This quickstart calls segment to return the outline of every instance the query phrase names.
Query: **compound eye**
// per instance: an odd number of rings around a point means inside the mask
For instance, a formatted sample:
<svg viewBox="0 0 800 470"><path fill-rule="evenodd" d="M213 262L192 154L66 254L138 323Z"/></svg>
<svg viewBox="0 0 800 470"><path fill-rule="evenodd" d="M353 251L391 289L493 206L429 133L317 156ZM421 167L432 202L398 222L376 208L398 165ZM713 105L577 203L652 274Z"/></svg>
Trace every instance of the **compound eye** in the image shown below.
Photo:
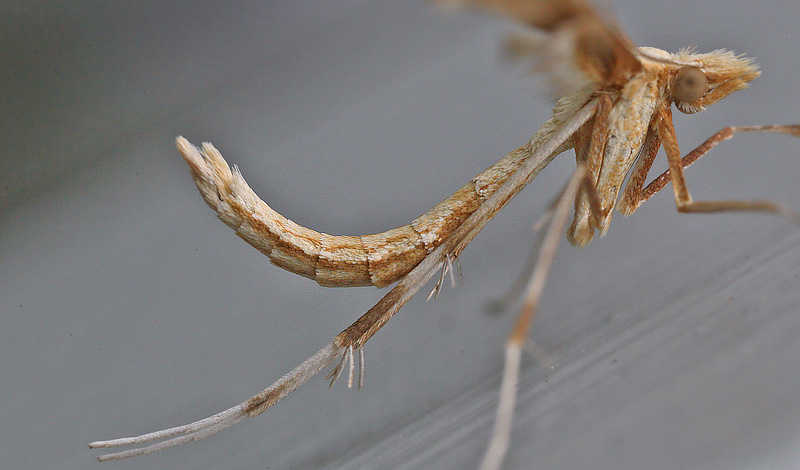
<svg viewBox="0 0 800 470"><path fill-rule="evenodd" d="M705 74L699 68L691 66L684 66L677 74L673 85L672 94L675 101L686 103L690 103L695 101L701 97L708 89L708 80Z"/></svg>

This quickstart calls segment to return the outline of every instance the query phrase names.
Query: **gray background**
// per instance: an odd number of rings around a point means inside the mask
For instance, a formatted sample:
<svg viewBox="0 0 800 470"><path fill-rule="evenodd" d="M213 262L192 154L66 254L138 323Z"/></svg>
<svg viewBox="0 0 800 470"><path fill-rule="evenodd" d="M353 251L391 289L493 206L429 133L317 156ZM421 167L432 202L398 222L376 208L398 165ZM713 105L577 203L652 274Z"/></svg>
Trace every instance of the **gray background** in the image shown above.
<svg viewBox="0 0 800 470"><path fill-rule="evenodd" d="M324 2L3 2L0 8L0 155L0 468L448 468L474 468L487 440L502 359L502 343L514 316L488 317L483 305L506 288L520 268L533 238L529 229L573 168L572 155L563 155L501 213L461 256L465 284L428 303L419 295L367 345L366 389L353 392L315 378L273 409L210 439L139 459L99 465L88 441L142 433L202 418L244 400L319 349L383 295L372 288L327 289L276 268L219 222L202 202L172 142L176 135L213 142L270 205L300 223L333 234L375 233L408 222L531 136L547 117L552 103L536 78L503 61L498 49L508 29L505 23L478 15L438 15L421 2L341 0ZM617 215L608 236L583 250L562 246L532 335L551 363L524 363L519 412L507 469L648 468L758 469L800 467L800 232L784 221L763 215L679 215L667 190L626 220ZM617 0L613 8L635 43L671 50L694 44L701 52L726 47L757 57L765 74L750 87L698 116L676 116L679 140L685 152L725 125L799 122L800 3L793 0L765 2ZM745 135L722 145L687 172L695 199L766 197L800 208L800 141L784 136Z"/></svg>

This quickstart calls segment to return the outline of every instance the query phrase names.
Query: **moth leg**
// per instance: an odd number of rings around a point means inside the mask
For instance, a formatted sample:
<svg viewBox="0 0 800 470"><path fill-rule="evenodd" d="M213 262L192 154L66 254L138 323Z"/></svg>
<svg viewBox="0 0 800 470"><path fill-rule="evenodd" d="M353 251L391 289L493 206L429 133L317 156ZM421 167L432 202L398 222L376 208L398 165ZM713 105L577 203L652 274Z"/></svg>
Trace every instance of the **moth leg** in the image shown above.
<svg viewBox="0 0 800 470"><path fill-rule="evenodd" d="M566 227L570 215L572 203L580 192L588 195L592 211L601 211L600 202L595 191L590 172L586 165L580 163L560 195L537 253L537 258L527 286L524 300L516 321L506 341L504 366L500 388L494 427L491 438L480 467L481 470L498 470L501 466L509 445L514 409L517 396L517 388L520 370L521 354L525 346L528 334L543 291L547 276L557 250L559 240Z"/></svg>
<svg viewBox="0 0 800 470"><path fill-rule="evenodd" d="M339 354L346 355L346 350L331 343L255 396L240 404L216 414L189 424L131 437L102 441L96 441L89 444L89 448L101 448L134 445L157 440L162 440L153 444L120 452L102 455L97 459L101 461L117 460L141 455L145 455L189 442L201 440L229 427L249 416L256 416L279 401L333 361Z"/></svg>
<svg viewBox="0 0 800 470"><path fill-rule="evenodd" d="M657 178L642 192L639 205L665 186L668 181L672 181L678 212L712 212L735 211L750 211L767 212L786 217L800 227L800 214L772 201L762 200L731 200L709 201L693 201L686 184L683 169L704 155L712 148L720 142L731 138L735 132L743 131L783 133L800 137L800 125L732 127L721 130L684 158L680 158L680 152L672 123L670 110L662 110L658 133L663 143L669 162L669 170Z"/></svg>
<svg viewBox="0 0 800 470"><path fill-rule="evenodd" d="M626 184L617 206L617 210L626 217L632 214L646 199L642 198L644 185L650 170L661 146L661 140L658 134L657 126L658 120L656 117L650 125L640 154Z"/></svg>

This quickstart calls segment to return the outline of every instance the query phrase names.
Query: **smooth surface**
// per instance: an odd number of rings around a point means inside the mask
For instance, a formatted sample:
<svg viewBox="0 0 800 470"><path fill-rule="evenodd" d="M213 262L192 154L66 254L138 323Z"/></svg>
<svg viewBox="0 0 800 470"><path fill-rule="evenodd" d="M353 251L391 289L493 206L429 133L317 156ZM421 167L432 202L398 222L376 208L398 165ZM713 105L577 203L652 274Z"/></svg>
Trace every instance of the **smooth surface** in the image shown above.
<svg viewBox="0 0 800 470"><path fill-rule="evenodd" d="M503 22L477 15L439 15L419 2L344 0L333 2L175 2L159 7L111 2L5 3L0 8L3 100L0 248L0 468L261 468L473 468L487 441L502 358L502 343L514 316L489 317L483 306L508 285L520 268L534 237L529 230L573 168L572 154L563 155L497 217L463 254L464 284L426 303L420 294L366 346L366 389L351 391L315 378L270 411L209 439L135 460L98 464L87 442L152 431L205 417L250 397L319 349L383 295L373 288L327 289L276 268L224 226L202 202L172 142L176 135L213 142L267 203L295 221L332 234L358 234L386 230L411 220L531 136L549 115L551 103L539 80L504 62L498 50L508 28ZM532 336L551 363L525 359L519 413L507 468L790 469L800 465L800 232L782 220L760 215L677 215L669 188L628 219L615 215L609 235L582 250L562 245ZM619 20L636 43L671 50L695 44L701 52L725 47L757 57L764 73L751 87L696 116L675 115L679 141L684 153L725 125L800 122L797 92L800 4L787 0L763 4L704 1L644 2L614 1ZM800 140L782 136L743 135L723 144L686 172L695 199L767 197L800 209Z"/></svg>

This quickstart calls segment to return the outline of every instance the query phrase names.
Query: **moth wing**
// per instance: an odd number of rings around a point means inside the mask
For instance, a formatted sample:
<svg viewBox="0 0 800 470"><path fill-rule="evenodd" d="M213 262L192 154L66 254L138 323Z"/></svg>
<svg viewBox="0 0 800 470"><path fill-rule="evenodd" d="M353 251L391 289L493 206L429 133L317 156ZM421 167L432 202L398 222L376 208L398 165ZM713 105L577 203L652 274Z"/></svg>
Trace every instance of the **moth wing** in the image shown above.
<svg viewBox="0 0 800 470"><path fill-rule="evenodd" d="M635 45L613 21L605 18L585 0L437 0L439 4L473 7L492 11L512 19L526 27L527 31L513 36L508 47L512 54L519 57L538 57L537 67L549 75L560 94L565 94L589 82L605 86L622 86L643 67L634 52Z"/></svg>

